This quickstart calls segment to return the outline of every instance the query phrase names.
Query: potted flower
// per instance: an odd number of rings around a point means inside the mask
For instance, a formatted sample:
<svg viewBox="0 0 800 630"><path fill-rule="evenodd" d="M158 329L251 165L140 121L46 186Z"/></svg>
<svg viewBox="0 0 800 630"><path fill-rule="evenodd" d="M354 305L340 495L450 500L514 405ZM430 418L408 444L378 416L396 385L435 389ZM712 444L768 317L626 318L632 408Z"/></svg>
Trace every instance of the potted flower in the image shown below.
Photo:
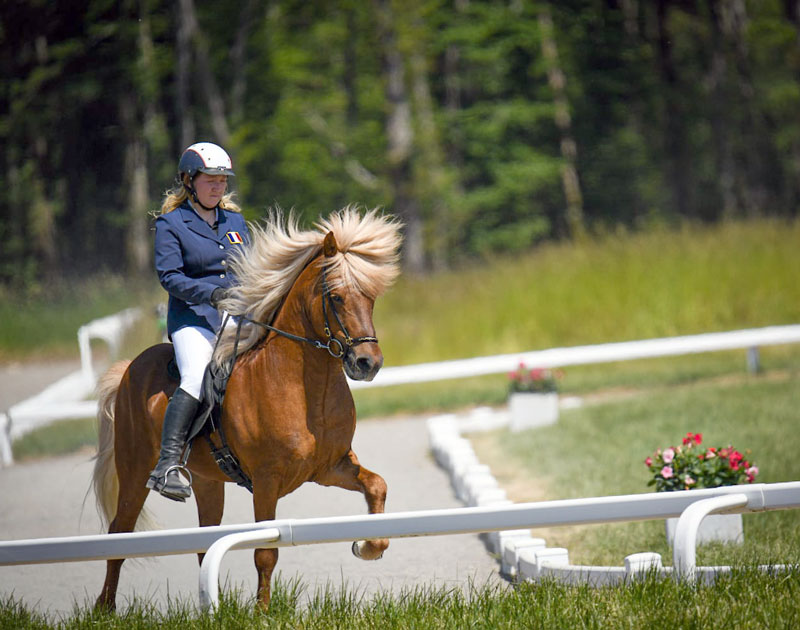
<svg viewBox="0 0 800 630"><path fill-rule="evenodd" d="M688 432L680 445L658 450L644 461L652 476L647 485L655 487L657 492L698 489L752 483L759 472L758 467L749 462L742 453L729 445L724 447L702 447L702 434ZM730 542L741 542L743 538L741 514L712 515L704 519L698 534L698 543L714 540ZM666 527L668 539L671 545L678 518L667 519Z"/></svg>
<svg viewBox="0 0 800 630"><path fill-rule="evenodd" d="M521 361L516 370L509 373L509 426L513 432L555 423L558 418L558 404L557 379L561 378L561 373L547 368L529 368Z"/></svg>

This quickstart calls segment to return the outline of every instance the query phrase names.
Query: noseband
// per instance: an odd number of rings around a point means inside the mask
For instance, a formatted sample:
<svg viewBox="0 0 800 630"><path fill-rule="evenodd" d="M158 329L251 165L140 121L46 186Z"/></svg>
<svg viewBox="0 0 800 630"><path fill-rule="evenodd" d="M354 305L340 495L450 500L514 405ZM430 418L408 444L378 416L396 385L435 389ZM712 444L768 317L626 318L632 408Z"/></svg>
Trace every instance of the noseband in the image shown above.
<svg viewBox="0 0 800 630"><path fill-rule="evenodd" d="M239 341L242 323L245 321L259 326L284 337L296 341L307 343L318 349L325 349L332 357L342 359L351 348L362 343L378 343L378 338L371 336L351 337L340 317L336 308L327 280L325 266L322 266L321 272L322 280L322 305L324 324L324 330L327 340L326 342L301 336L286 332L269 325L249 318L245 316L240 316L237 328L234 350L234 356L236 356L236 349ZM328 313L328 306L344 336L343 342L332 333Z"/></svg>

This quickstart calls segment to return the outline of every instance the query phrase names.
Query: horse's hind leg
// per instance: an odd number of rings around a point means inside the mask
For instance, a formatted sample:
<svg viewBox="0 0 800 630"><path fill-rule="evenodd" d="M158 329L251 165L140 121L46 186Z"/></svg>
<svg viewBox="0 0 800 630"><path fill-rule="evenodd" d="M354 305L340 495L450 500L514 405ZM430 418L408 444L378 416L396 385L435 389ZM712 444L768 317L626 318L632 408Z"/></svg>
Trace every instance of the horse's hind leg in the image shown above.
<svg viewBox="0 0 800 630"><path fill-rule="evenodd" d="M141 483L120 482L121 485L117 505L117 512L109 527L108 534L133 531L147 496L148 491L145 487L142 479ZM121 568L125 558L107 560L106 575L104 585L94 607L112 610L116 608L116 598Z"/></svg>
<svg viewBox="0 0 800 630"><path fill-rule="evenodd" d="M379 475L361 466L354 452L350 450L340 461L323 476L315 480L322 485L340 487L344 489L362 492L365 497L370 514L384 512L387 487L384 479ZM366 560L375 560L380 558L389 545L388 539L377 539L354 542L352 550L357 557Z"/></svg>

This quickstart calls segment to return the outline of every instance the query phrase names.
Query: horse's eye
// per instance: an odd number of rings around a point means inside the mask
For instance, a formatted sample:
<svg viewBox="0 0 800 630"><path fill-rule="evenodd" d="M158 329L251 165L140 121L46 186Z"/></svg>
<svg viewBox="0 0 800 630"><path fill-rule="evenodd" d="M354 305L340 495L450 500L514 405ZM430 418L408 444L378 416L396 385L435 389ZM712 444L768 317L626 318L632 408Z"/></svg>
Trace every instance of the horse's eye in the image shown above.
<svg viewBox="0 0 800 630"><path fill-rule="evenodd" d="M339 304L343 304L344 301L342 297L338 294L331 294L331 300L336 303Z"/></svg>

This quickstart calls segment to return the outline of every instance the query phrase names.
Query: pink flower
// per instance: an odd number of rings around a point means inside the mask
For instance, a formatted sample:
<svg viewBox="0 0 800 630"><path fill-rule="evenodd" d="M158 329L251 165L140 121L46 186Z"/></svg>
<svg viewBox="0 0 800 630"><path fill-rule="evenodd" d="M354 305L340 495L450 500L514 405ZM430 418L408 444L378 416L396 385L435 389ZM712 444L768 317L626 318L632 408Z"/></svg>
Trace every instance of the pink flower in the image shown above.
<svg viewBox="0 0 800 630"><path fill-rule="evenodd" d="M745 471L747 476L748 483L752 483L759 471L758 467L756 466L751 466Z"/></svg>
<svg viewBox="0 0 800 630"><path fill-rule="evenodd" d="M653 461L651 457L647 457L645 461L645 465L649 468L652 464L652 460Z"/></svg>
<svg viewBox="0 0 800 630"><path fill-rule="evenodd" d="M662 453L662 458L665 464L669 464L674 460L675 452L673 448L668 448Z"/></svg>
<svg viewBox="0 0 800 630"><path fill-rule="evenodd" d="M672 467L668 466L664 466L660 472L661 476L665 479L669 479L673 477L673 471Z"/></svg>
<svg viewBox="0 0 800 630"><path fill-rule="evenodd" d="M688 475L686 475L685 479L685 483L687 487L695 484L696 482L697 481Z"/></svg>

